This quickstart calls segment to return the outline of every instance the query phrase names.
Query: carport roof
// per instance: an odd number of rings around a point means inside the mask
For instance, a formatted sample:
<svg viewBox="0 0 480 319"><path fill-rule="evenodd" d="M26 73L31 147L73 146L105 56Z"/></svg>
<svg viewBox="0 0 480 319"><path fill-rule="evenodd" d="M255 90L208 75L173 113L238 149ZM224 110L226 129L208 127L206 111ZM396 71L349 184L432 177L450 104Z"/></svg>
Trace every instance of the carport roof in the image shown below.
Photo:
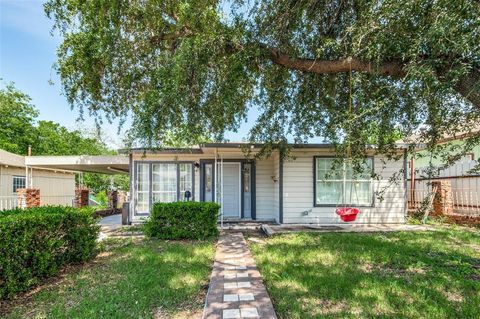
<svg viewBox="0 0 480 319"><path fill-rule="evenodd" d="M25 164L30 167L48 169L54 169L80 172L84 172L108 174L128 174L129 170L129 157L126 155L103 155L99 156L83 155L77 156L29 156L25 157Z"/></svg>

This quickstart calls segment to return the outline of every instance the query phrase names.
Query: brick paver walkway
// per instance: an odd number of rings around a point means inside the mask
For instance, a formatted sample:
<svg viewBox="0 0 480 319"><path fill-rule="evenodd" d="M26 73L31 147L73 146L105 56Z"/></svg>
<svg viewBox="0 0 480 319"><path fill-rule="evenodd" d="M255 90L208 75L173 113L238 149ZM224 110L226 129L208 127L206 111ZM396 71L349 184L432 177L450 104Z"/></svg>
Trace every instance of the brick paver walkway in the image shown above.
<svg viewBox="0 0 480 319"><path fill-rule="evenodd" d="M254 318L275 319L277 318L272 304L248 247L242 233L227 233L220 236L217 247L214 264L204 310L203 318L208 319L247 318Z"/></svg>

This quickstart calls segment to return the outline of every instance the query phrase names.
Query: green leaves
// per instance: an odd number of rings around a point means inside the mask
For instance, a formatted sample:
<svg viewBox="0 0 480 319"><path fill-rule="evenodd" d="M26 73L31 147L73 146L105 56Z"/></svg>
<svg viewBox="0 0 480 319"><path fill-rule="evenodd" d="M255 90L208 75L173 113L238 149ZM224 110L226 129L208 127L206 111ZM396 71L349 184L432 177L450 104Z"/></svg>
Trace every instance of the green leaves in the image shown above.
<svg viewBox="0 0 480 319"><path fill-rule="evenodd" d="M37 284L46 278L57 274L61 267L66 264L87 261L96 255L96 244L99 228L91 212L79 210L67 207L40 207L23 210L19 209L0 212L0 298L8 298Z"/></svg>
<svg viewBox="0 0 480 319"><path fill-rule="evenodd" d="M12 84L8 84L4 89L0 89L0 148L18 154L26 154L29 145L35 136L34 129L34 119L38 116L38 112L29 101L31 101L30 97L16 89Z"/></svg>
<svg viewBox="0 0 480 319"><path fill-rule="evenodd" d="M155 203L151 214L145 224L144 229L145 233L149 236L164 239L205 239L218 236L218 230L217 225L220 206L216 203L210 202L195 202Z"/></svg>
<svg viewBox="0 0 480 319"><path fill-rule="evenodd" d="M253 107L261 111L249 136L250 141L266 142L271 145L290 140L302 142L317 136L338 146L339 155L345 156L349 144L355 156L361 156L369 143L380 145L379 152L390 154L394 151L394 138L408 136L422 128L427 128L423 137L432 145L440 136L464 129L461 124L480 121L480 46L479 4L471 1L425 0L391 1L346 1L326 0L230 2L208 1L99 1L52 0L46 3L46 11L66 38L59 52L59 72L70 103L101 118L133 117L132 135L138 144L161 146L170 133L188 127L182 138L187 145L205 136L220 140L226 130L235 131L246 118L249 108ZM364 67L357 70L354 66L350 75L344 61L350 57ZM318 66L320 62L329 64L327 68L304 68L305 63Z"/></svg>

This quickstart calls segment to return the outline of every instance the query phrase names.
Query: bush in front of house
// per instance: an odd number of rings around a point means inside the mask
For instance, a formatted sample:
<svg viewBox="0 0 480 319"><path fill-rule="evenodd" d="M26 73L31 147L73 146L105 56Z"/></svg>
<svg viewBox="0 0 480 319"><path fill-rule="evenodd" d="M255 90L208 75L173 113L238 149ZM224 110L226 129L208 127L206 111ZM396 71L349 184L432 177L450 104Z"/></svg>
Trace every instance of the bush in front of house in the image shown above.
<svg viewBox="0 0 480 319"><path fill-rule="evenodd" d="M147 236L165 239L203 239L218 236L218 231L217 224L220 206L216 203L208 202L192 202L155 203L151 214L144 226L144 231Z"/></svg>
<svg viewBox="0 0 480 319"><path fill-rule="evenodd" d="M0 299L10 298L16 294L40 283L45 278L56 275L65 264L87 261L96 255L96 240L100 229L90 211L67 207L53 206L24 209L7 210L0 212Z"/></svg>

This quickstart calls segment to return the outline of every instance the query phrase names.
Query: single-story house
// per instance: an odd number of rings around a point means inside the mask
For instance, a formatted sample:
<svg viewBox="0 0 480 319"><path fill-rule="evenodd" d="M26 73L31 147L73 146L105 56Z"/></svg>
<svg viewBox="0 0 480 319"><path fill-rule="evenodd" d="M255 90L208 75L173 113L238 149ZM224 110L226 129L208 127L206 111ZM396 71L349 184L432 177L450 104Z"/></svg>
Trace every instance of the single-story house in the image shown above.
<svg viewBox="0 0 480 319"><path fill-rule="evenodd" d="M75 173L69 171L34 167L26 165L26 157L8 152L4 150L0 150L0 210L12 208L18 206L17 189L29 187L40 189L40 199L42 205L71 205L75 195Z"/></svg>
<svg viewBox="0 0 480 319"><path fill-rule="evenodd" d="M368 154L366 172L359 177L352 178L352 169L347 163L330 173L335 154L332 145L324 144L311 144L293 145L289 158L282 159L276 150L267 158L255 159L246 157L245 152L246 146L254 155L262 146L243 143L206 143L194 148L177 148L153 150L149 149L133 149L122 152L129 154L129 162L131 203L129 217L131 223L139 222L148 217L155 202L168 202L184 200L205 201L216 201L222 205L222 214L225 219L243 220L271 221L283 224L339 224L343 223L335 212L336 208L346 205L358 207L361 212L353 223L360 224L393 224L405 222L407 212L406 191L406 155L399 160L389 160L384 156L375 154L374 150ZM372 178L370 172L374 172L379 178ZM405 149L399 148L399 153L403 153Z"/></svg>

